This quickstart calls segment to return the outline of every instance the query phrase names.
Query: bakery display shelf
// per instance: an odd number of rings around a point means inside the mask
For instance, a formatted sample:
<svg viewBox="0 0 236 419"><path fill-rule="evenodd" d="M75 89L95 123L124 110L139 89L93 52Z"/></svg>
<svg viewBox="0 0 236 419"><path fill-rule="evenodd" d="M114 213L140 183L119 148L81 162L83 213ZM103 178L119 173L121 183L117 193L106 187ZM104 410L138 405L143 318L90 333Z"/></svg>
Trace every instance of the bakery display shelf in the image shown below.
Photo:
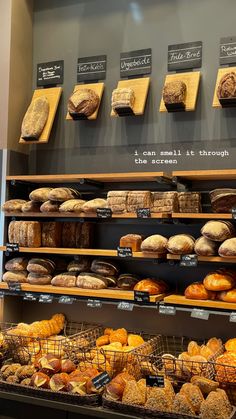
<svg viewBox="0 0 236 419"><path fill-rule="evenodd" d="M7 176L6 179L8 181L17 181L42 184L49 183L73 183L83 181L84 179L99 182L109 183L132 182L157 182L158 178L162 178L171 181L171 174L164 172L132 172L130 173L115 173L81 174L67 174L61 175L57 174L51 175L21 175Z"/></svg>
<svg viewBox="0 0 236 419"><path fill-rule="evenodd" d="M70 248L58 248L40 247L36 248L24 247L19 247L19 252L24 253L29 253L52 254L73 255L96 256L113 257L117 257L117 250L101 249L92 249ZM133 252L131 258L136 258L159 259L163 259L167 256L152 252L148 253L148 252L142 253L144 252ZM6 246L0 246L0 251L7 251Z"/></svg>
<svg viewBox="0 0 236 419"><path fill-rule="evenodd" d="M164 303L168 303L169 304L187 306L200 307L211 308L229 310L236 310L236 303L232 303L220 301L212 300L202 300L188 299L184 296L182 295L172 294L165 297L164 298Z"/></svg>
<svg viewBox="0 0 236 419"><path fill-rule="evenodd" d="M93 218L104 219L101 217L96 217L98 216L94 213L88 214L90 213L78 213L68 212L64 213L58 212L50 212L46 213L38 212L29 212L25 213L21 212L5 212L5 217L24 218L80 218ZM117 219L136 219L138 218L136 213L126 213L124 214L112 214L112 218ZM143 219L162 219L171 218L171 214L169 213L153 213L147 218L144 217ZM106 219L110 219L108 218L103 218Z"/></svg>
<svg viewBox="0 0 236 419"><path fill-rule="evenodd" d="M182 178L183 180L196 181L227 180L236 180L236 169L227 169L223 170L205 170L183 171L173 171L172 174L173 177Z"/></svg>
<svg viewBox="0 0 236 419"><path fill-rule="evenodd" d="M134 291L126 291L118 289L102 289L98 290L88 289L84 289L73 287L60 287L49 285L36 285L26 284L22 283L21 286L21 291L25 292L45 294L68 295L78 297L83 297L101 299L105 299L123 301L125 300L130 301L134 301ZM164 299L165 294L159 294L157 295L150 295L150 303L155 303ZM4 282L0 282L0 290L8 290L8 284Z"/></svg>
<svg viewBox="0 0 236 419"><path fill-rule="evenodd" d="M225 257L223 258L219 256L198 256L198 261L201 262L221 263L236 263L236 256L234 257ZM167 254L167 260L181 260L181 255L179 255Z"/></svg>
<svg viewBox="0 0 236 419"><path fill-rule="evenodd" d="M227 219L232 220L232 214L230 213L172 213L171 217L175 219L184 219L188 218L195 219Z"/></svg>

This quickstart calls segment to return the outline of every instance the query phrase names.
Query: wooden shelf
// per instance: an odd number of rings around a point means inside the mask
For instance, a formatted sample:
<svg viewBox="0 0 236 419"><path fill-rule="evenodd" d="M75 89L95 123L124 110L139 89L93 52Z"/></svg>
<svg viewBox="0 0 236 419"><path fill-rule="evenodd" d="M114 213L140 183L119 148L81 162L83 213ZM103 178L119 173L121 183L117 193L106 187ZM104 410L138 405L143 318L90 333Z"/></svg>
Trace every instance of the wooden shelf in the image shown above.
<svg viewBox="0 0 236 419"><path fill-rule="evenodd" d="M204 181L215 180L236 180L236 169L227 169L223 170L207 170L185 171L173 171L172 174L173 177L179 177L186 180Z"/></svg>
<svg viewBox="0 0 236 419"><path fill-rule="evenodd" d="M232 220L232 214L230 213L221 213L223 214L217 213L172 213L171 216L172 218L177 219L183 219L187 218L196 219L228 219Z"/></svg>
<svg viewBox="0 0 236 419"><path fill-rule="evenodd" d="M171 180L171 175L167 173L163 172L133 172L129 173L121 173L87 174L74 174L56 175L58 174L50 175L25 175L7 176L6 178L7 182L12 180L33 183L39 183L43 184L48 183L71 183L78 182L83 179L90 180L107 183L132 182L156 182L159 177L162 177L166 179Z"/></svg>
<svg viewBox="0 0 236 419"><path fill-rule="evenodd" d="M229 303L221 301L207 300L201 300L187 299L185 296L173 294L165 297L164 298L164 302L169 304L180 305L184 305L197 307L214 308L219 309L236 310L236 303Z"/></svg>
<svg viewBox="0 0 236 419"><path fill-rule="evenodd" d="M225 257L223 258L219 256L209 256L211 257L205 256L198 256L198 260L199 262L203 262L222 263L236 263L236 256L234 257ZM180 260L181 258L181 256L179 255L167 254L167 260Z"/></svg>
<svg viewBox="0 0 236 419"><path fill-rule="evenodd" d="M52 254L75 255L92 256L117 257L117 250L103 249L91 249L69 248L56 248L40 247L36 248L20 247L19 250L20 253L29 253ZM133 252L133 258L146 258L151 259L166 258L166 255L162 255L157 253L151 252ZM0 246L0 251L6 251L6 246Z"/></svg>
<svg viewBox="0 0 236 419"><path fill-rule="evenodd" d="M5 217L28 218L26 217L45 218L91 218L102 219L96 216L96 214L92 213L91 214L67 212L66 213L54 212L43 213L29 212L25 213L21 212L5 212ZM136 213L126 213L124 214L113 214L112 217L114 219L137 219L137 217ZM171 214L167 213L152 213L150 218L155 219L162 219L171 218Z"/></svg>
<svg viewBox="0 0 236 419"><path fill-rule="evenodd" d="M91 298L89 297L94 297L98 299L102 299L125 300L134 301L134 291L125 291L117 289L104 289L100 290L84 289L73 287L58 287L50 285L38 286L40 285L21 284L21 288L23 292L33 292L43 294L53 294L66 295L86 297ZM165 294L154 295L150 296L150 302L156 302L164 299ZM5 290L9 289L7 283L1 282L0 285L0 289Z"/></svg>

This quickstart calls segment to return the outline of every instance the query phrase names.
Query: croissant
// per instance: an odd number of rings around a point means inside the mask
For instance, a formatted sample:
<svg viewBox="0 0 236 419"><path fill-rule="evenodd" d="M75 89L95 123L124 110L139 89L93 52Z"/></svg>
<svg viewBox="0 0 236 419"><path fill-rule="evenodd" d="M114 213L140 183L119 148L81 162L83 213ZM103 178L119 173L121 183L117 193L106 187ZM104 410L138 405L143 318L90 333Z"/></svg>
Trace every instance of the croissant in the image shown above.
<svg viewBox="0 0 236 419"><path fill-rule="evenodd" d="M8 331L6 334L16 336L22 336L36 338L46 338L55 335L59 334L64 327L65 321L65 316L62 314L54 314L50 320L45 320L33 322L33 323L29 325L23 323L19 323L17 327Z"/></svg>

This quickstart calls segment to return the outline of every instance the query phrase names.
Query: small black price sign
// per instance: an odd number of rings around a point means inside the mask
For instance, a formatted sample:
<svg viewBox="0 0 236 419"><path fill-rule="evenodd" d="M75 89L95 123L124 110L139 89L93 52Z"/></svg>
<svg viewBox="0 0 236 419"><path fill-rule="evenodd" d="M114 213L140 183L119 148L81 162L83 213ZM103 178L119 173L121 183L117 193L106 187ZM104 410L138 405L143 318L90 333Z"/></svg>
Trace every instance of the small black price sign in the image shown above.
<svg viewBox="0 0 236 419"><path fill-rule="evenodd" d="M121 246L117 247L117 256L123 258L129 258L133 256L132 252L132 248L130 247L119 247Z"/></svg>
<svg viewBox="0 0 236 419"><path fill-rule="evenodd" d="M133 311L134 304L124 301L120 301L122 302L119 302L117 307L119 310L132 311Z"/></svg>
<svg viewBox="0 0 236 419"><path fill-rule="evenodd" d="M106 78L106 74L107 56L105 55L100 55L98 56L94 56L79 58L77 64L77 82L96 80L103 80Z"/></svg>
<svg viewBox="0 0 236 419"><path fill-rule="evenodd" d="M232 219L236 219L236 207L233 207L231 211L232 213Z"/></svg>
<svg viewBox="0 0 236 419"><path fill-rule="evenodd" d="M224 37L220 39L220 57L219 62L220 60L220 65L229 64L235 64L236 62L236 36L231 36L229 37Z"/></svg>
<svg viewBox="0 0 236 419"><path fill-rule="evenodd" d="M103 218L107 219L112 218L112 210L109 208L97 208L97 217L99 218Z"/></svg>
<svg viewBox="0 0 236 419"><path fill-rule="evenodd" d="M101 308L102 306L102 302L99 300L88 299L87 303L87 307L97 308Z"/></svg>
<svg viewBox="0 0 236 419"><path fill-rule="evenodd" d="M109 375L105 370L104 372L98 375L94 378L92 380L93 383L95 388L98 389L102 388L103 387L111 381L111 379Z"/></svg>
<svg viewBox="0 0 236 419"><path fill-rule="evenodd" d="M178 70L198 68L202 66L202 41L196 41L198 42L193 42L181 44L169 45L168 48L168 71L173 71Z"/></svg>
<svg viewBox="0 0 236 419"><path fill-rule="evenodd" d="M185 255L181 255L180 262L180 266L185 267L196 267L198 263L198 256L195 254L187 254Z"/></svg>
<svg viewBox="0 0 236 419"><path fill-rule="evenodd" d="M120 55L120 75L123 79L123 77L129 77L141 75L150 74L152 69L152 48L147 49L138 50L122 53Z"/></svg>
<svg viewBox="0 0 236 419"><path fill-rule="evenodd" d="M6 243L6 251L9 252L13 253L14 252L18 252L19 250L19 244L17 243Z"/></svg>
<svg viewBox="0 0 236 419"><path fill-rule="evenodd" d="M159 387L164 388L164 376L159 375L153 376L148 375L147 377L146 375L146 382L147 386L152 387Z"/></svg>
<svg viewBox="0 0 236 419"><path fill-rule="evenodd" d="M134 291L134 298L135 302L142 303L149 303L150 301L150 296L148 292L142 291Z"/></svg>
<svg viewBox="0 0 236 419"><path fill-rule="evenodd" d="M73 303L75 299L71 297L67 296L61 296L58 301L59 303L66 304L73 304Z"/></svg>
<svg viewBox="0 0 236 419"><path fill-rule="evenodd" d="M34 294L30 293L25 293L23 297L23 300L28 301L36 301L37 299L37 298Z"/></svg>
<svg viewBox="0 0 236 419"><path fill-rule="evenodd" d="M139 208L136 210L137 216L137 218L150 218L151 216L150 208Z"/></svg>
<svg viewBox="0 0 236 419"><path fill-rule="evenodd" d="M52 303L53 299L53 296L49 294L43 294L39 296L39 302L42 303Z"/></svg>
<svg viewBox="0 0 236 419"><path fill-rule="evenodd" d="M44 63L41 63L37 65L37 85L38 87L43 86L51 86L59 84L63 84L64 76L64 62L65 61L61 60L60 61L56 61Z"/></svg>
<svg viewBox="0 0 236 419"><path fill-rule="evenodd" d="M9 281L8 284L8 288L10 291L19 292L21 291L21 283L12 281Z"/></svg>

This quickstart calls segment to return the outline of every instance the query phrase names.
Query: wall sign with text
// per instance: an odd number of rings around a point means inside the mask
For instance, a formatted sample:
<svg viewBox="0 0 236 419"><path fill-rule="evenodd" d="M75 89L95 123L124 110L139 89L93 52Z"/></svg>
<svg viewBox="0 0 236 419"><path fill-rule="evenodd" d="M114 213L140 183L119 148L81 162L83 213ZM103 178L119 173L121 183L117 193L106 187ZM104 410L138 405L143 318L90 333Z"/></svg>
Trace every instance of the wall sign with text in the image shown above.
<svg viewBox="0 0 236 419"><path fill-rule="evenodd" d="M77 82L103 80L106 78L106 74L107 56L105 55L101 55L99 56L92 56L88 57L78 58L77 67Z"/></svg>
<svg viewBox="0 0 236 419"><path fill-rule="evenodd" d="M236 36L232 36L230 37L224 37L220 39L220 57L219 62L220 60L220 65L229 64L235 64L236 62Z"/></svg>
<svg viewBox="0 0 236 419"><path fill-rule="evenodd" d="M202 41L196 41L198 42L193 42L181 44L169 45L168 48L168 71L171 71L187 69L200 68L202 64Z"/></svg>
<svg viewBox="0 0 236 419"><path fill-rule="evenodd" d="M64 78L64 62L65 61L61 60L60 61L56 61L44 63L41 63L37 65L37 85L38 87L49 86L54 86L59 84L63 84Z"/></svg>
<svg viewBox="0 0 236 419"><path fill-rule="evenodd" d="M148 49L144 49L140 50L132 51L120 54L120 74L121 78L125 77L129 77L141 75L150 74L152 69L152 50L153 49L149 48Z"/></svg>

